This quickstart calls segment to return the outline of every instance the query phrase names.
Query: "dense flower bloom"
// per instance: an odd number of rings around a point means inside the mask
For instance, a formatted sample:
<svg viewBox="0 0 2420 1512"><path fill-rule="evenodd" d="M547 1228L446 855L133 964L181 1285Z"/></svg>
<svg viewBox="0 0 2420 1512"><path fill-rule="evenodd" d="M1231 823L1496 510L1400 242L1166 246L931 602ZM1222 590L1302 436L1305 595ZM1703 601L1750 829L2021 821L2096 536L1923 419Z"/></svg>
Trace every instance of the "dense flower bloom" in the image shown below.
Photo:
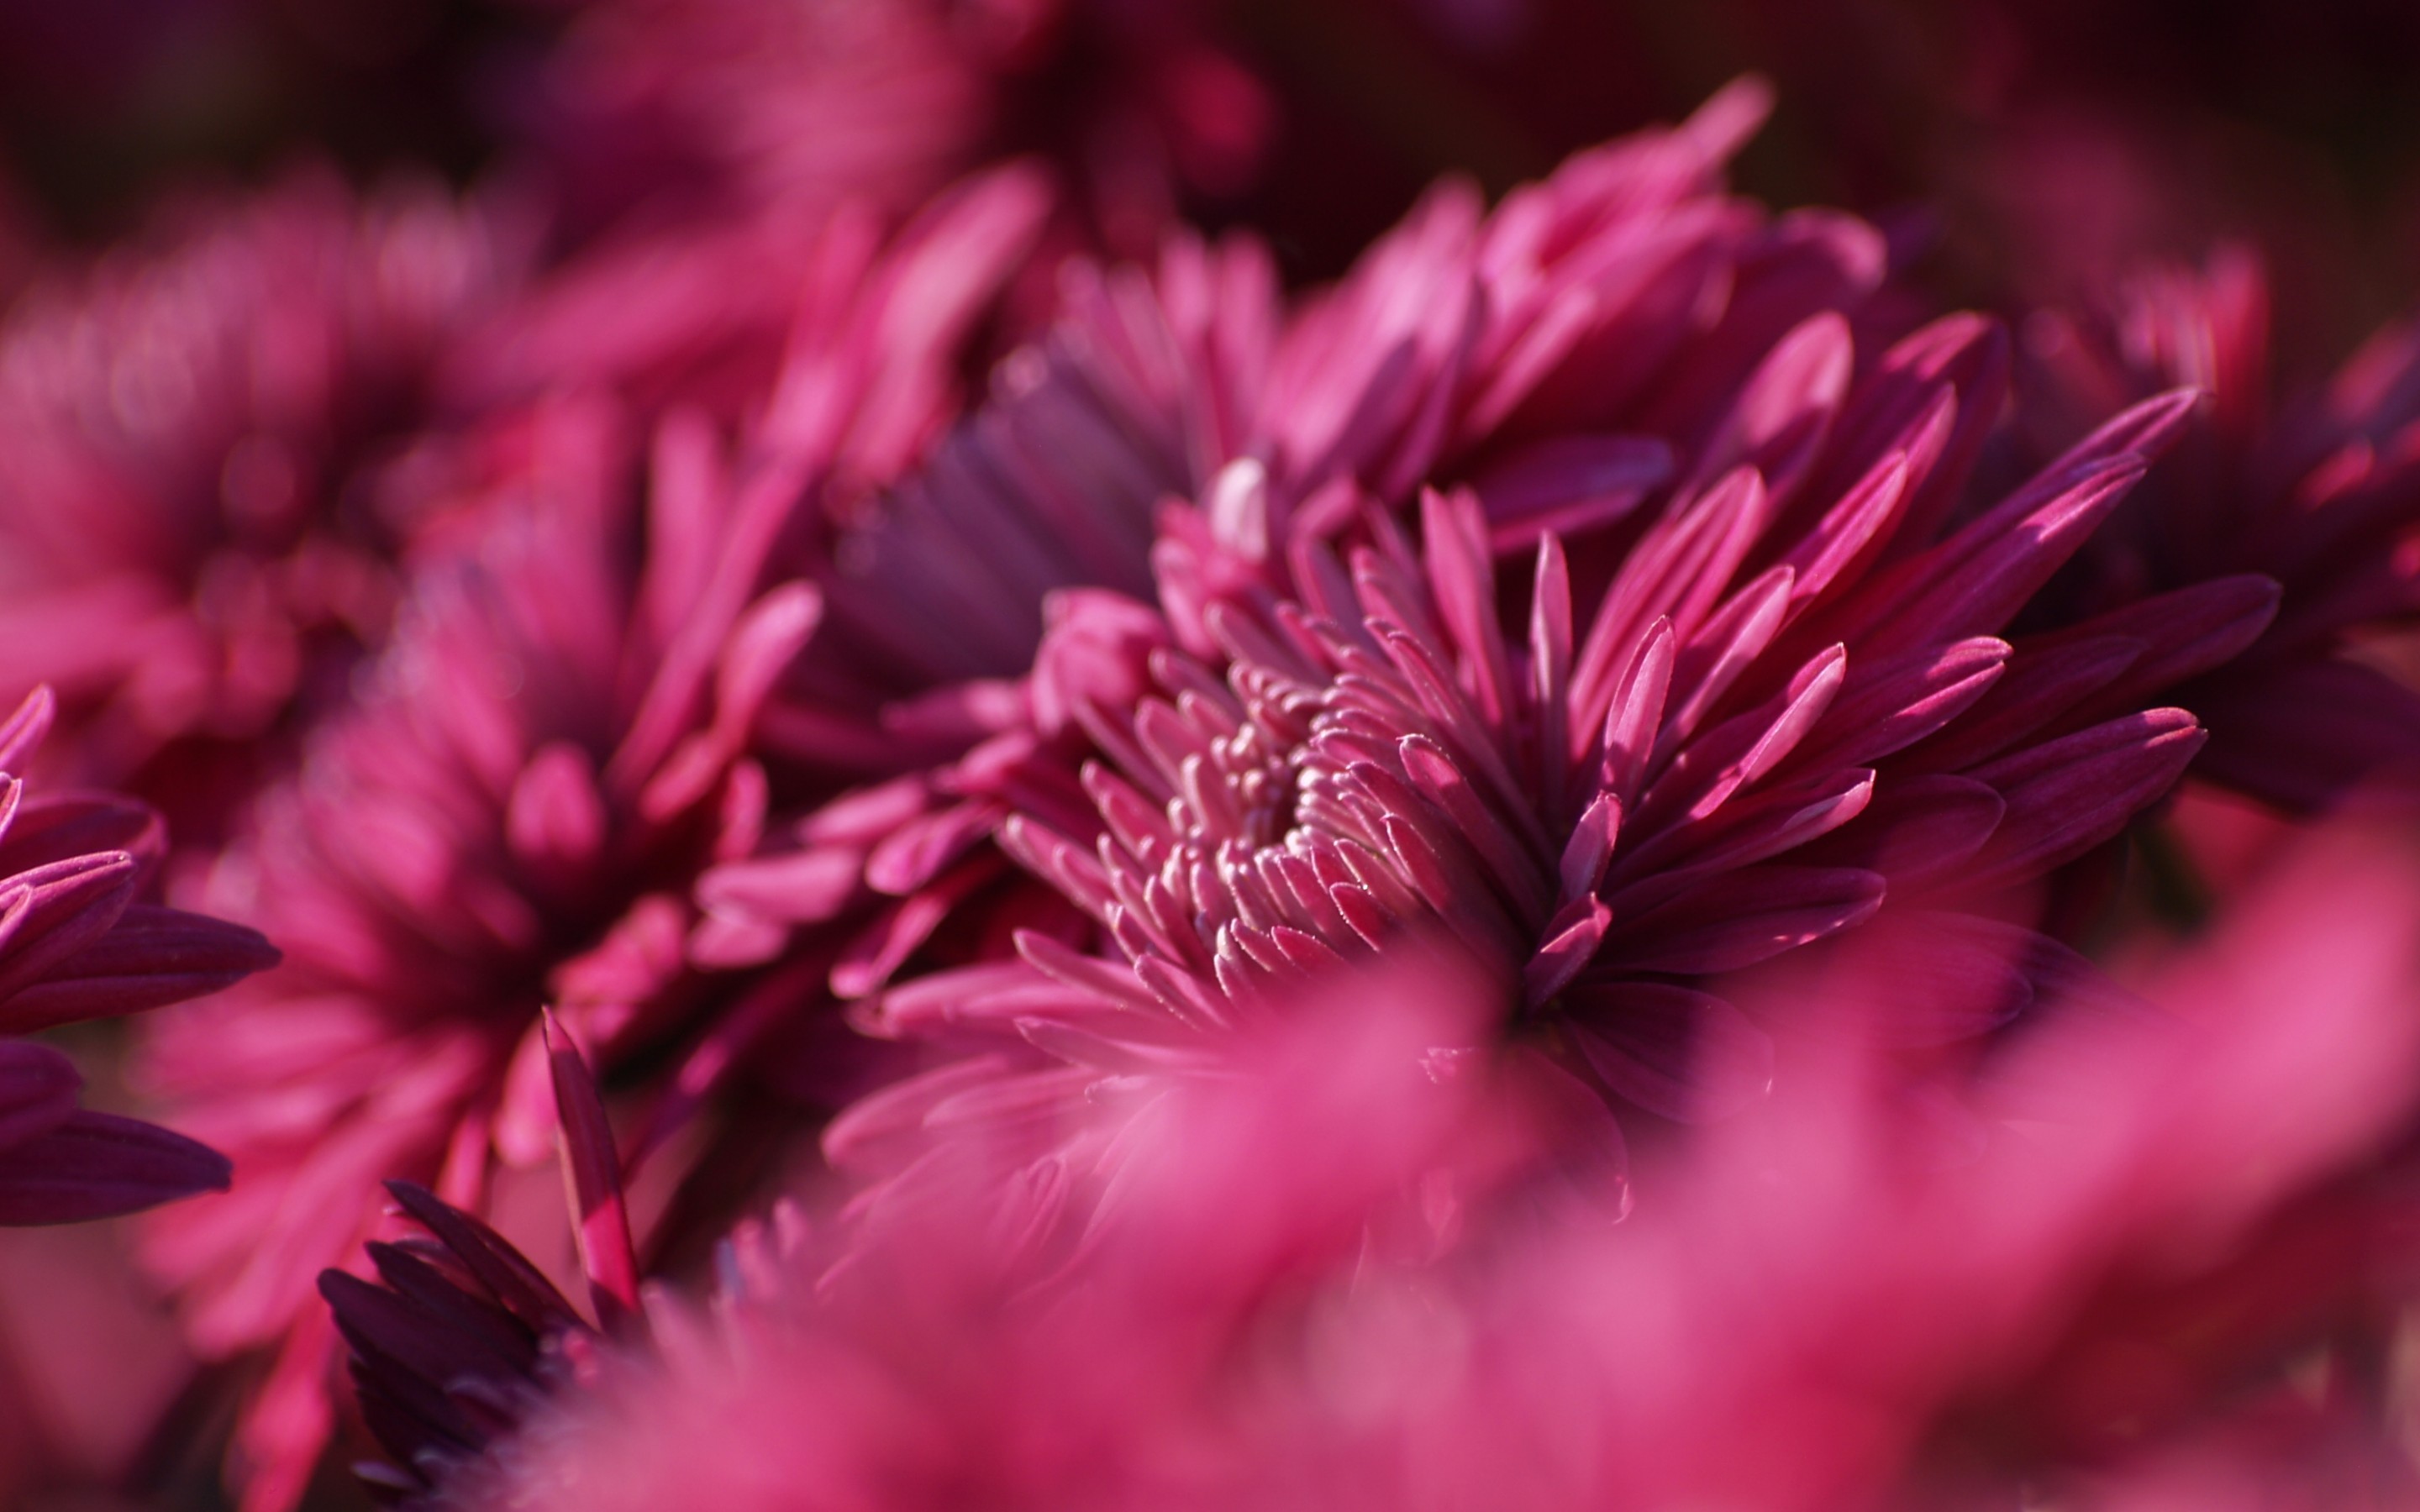
<svg viewBox="0 0 2420 1512"><path fill-rule="evenodd" d="M475 208L409 183L358 200L334 179L306 174L246 200L198 207L164 224L155 244L132 245L37 285L10 309L0 337L0 684L13 698L39 681L58 689L71 770L175 796L196 779L193 750L140 770L180 736L252 742L273 731L298 693L344 671L314 662L380 635L394 593L381 562L392 534L365 509L364 478L387 445L426 413L429 368L447 336L495 299L519 259L510 240ZM216 800L195 806L197 823L220 819Z"/></svg>
<svg viewBox="0 0 2420 1512"><path fill-rule="evenodd" d="M1483 1048L1438 1076L1438 1047L1484 1041L1493 1010L1457 974L1398 962L1229 1040L1218 1074L1167 1092L1139 1117L1114 1103L1028 1109L1096 1158L1058 1174L1118 1196L1072 1248L1017 1260L990 1206L967 1200L886 1209L845 1265L799 1223L736 1235L712 1308L657 1301L648 1339L581 1348L546 1399L514 1398L515 1425L476 1452L429 1459L425 1504L465 1507L783 1506L1976 1506L2042 1495L2145 1507L2180 1484L2272 1489L2317 1504L2407 1504L2413 1468L2384 1444L2397 1390L2329 1344L2332 1320L2361 1293L2357 1257L2409 1220L2408 1199L2340 1184L2412 1109L2420 888L2409 855L2341 834L2308 851L2205 948L2147 984L2166 1015L2071 999L1978 1067L1923 1077L1924 1100L1854 1040L1819 1048L1790 1096L1668 1154L1672 1201L1606 1231L1543 1226L1525 1203L1554 1120L1536 1083ZM391 1381L402 1358L486 1335L525 1359L534 1320L568 1311L458 1220L416 1201L439 1234L378 1293L343 1288L380 1319L362 1363ZM1027 1183L1017 1148L969 1137L945 1152L956 1194ZM1952 1104L1975 1122L1980 1145L1947 1164L1927 1120ZM498 1397L485 1365L432 1410L464 1418ZM1837 980L1826 1011L1862 1016L1865 981ZM2332 1384L2307 1386L2315 1349Z"/></svg>
<svg viewBox="0 0 2420 1512"><path fill-rule="evenodd" d="M2178 43L2089 1L1734 0L1694 9L1544 0L95 0L1 23L0 197L0 1504L350 1505L326 1450L371 1445L367 1494L415 1512L555 1508L1770 1508L1781 1512L2420 1506L2420 326L2393 325L2346 361L2324 332L2393 306L2420 133L2392 65L2420 26L2246 0ZM1792 104L1758 147L1771 92L1750 74L1677 121L1570 151L1675 103L1680 75L1771 64ZM184 164L430 161L374 184L307 165L251 190L177 182Z"/></svg>
<svg viewBox="0 0 2420 1512"><path fill-rule="evenodd" d="M1140 670L1101 594L1192 595L1166 605L1187 651L1214 656L1199 596L1264 577L1168 501L1202 496L1228 461L1257 458L1271 496L1263 555L1282 560L1287 532L1333 527L1352 513L1352 484L1398 503L1433 475L1473 481L1499 547L1618 522L1684 477L1807 442L1822 411L1792 403L1791 373L1774 377L1758 410L1738 404L1740 383L1793 327L1862 302L1883 271L1880 238L1848 217L1807 211L1776 218L1722 193L1722 164L1762 114L1761 94L1744 85L1720 94L1687 123L1588 151L1486 215L1469 185L1443 184L1338 285L1288 309L1266 251L1249 239L1171 241L1153 271L1071 270L1059 324L1000 367L991 397L903 487L854 509L835 510L820 572L830 622L763 721L768 753L814 769L905 774L777 832L766 855L710 876L701 902L730 927L733 958L776 949L786 930L876 905L876 926L845 951L838 989L850 996L876 987L966 894L1000 871L984 839L1013 806L1086 825L1076 767L1090 748L1075 706L1084 697L1131 698ZM1888 428L1936 382L1972 391L1948 439L1942 479L1914 505L1927 518L1946 503L1993 404L2002 359L1996 332L1967 321L1908 351L1869 420ZM1850 362L1847 331L1826 322L1791 348L1813 392L1836 400Z"/></svg>
<svg viewBox="0 0 2420 1512"><path fill-rule="evenodd" d="M1672 1119L1734 1107L1765 1085L1765 1029L1702 984L1868 920L1893 886L1912 925L1911 975L1956 1002L1905 993L1910 1039L1980 1033L2024 1006L2029 969L2066 970L2066 954L1970 913L2029 915L2006 894L2096 846L2170 786L2202 740L2189 714L2139 706L2175 679L2226 659L2268 621L2273 592L2257 578L2226 579L2094 621L2015 658L1998 632L2105 517L2173 434L2189 398L2168 395L2119 417L1995 507L1947 528L2003 392L2005 343L1988 321L1953 316L1860 361L1851 306L1880 270L1871 233L1844 219L1805 215L1766 230L1714 177L1761 102L1734 91L1683 127L1590 153L1482 221L1473 196L1444 189L1337 288L1284 320L1249 244L1172 248L1157 277L1079 278L1051 342L1007 363L996 399L831 548L830 648L898 700L862 738L783 691L765 723L768 748L795 759L913 754L918 734L978 741L965 759L845 797L700 887L731 963L774 951L787 928L866 925L831 977L876 1032L986 1052L880 1097L834 1129L828 1149L846 1165L986 1073L1075 1096L1102 1077L1177 1071L1280 980L1385 949L1409 926L1446 922L1493 970L1515 1030L1580 1084ZM1029 905L1015 961L998 933L939 928L1000 866L985 839L1004 821L1007 847L1062 903ZM1385 506L1437 473L1471 481L1425 500L1417 547ZM967 965L880 989L927 940ZM1497 586L1503 555L1524 559L1528 593ZM1199 505L1154 498L1193 478Z"/></svg>
<svg viewBox="0 0 2420 1512"><path fill-rule="evenodd" d="M1108 609L1150 671L1123 706L1079 697L1077 717L1101 755L1082 775L1098 821L1073 838L1024 814L1006 821L1007 848L1088 915L1114 954L1087 954L1085 936L1019 935L1020 962L992 961L905 982L882 995L873 1021L885 1032L992 1039L990 1054L885 1091L832 1126L826 1148L843 1165L915 1174L916 1128L958 1122L940 1108L989 1103L1011 1124L1030 1120L1029 1102L1187 1073L1224 1033L1264 1016L1272 994L1442 925L1486 964L1514 1039L1535 1047L1542 1072L1669 1119L1702 1119L1761 1094L1771 1075L1766 1030L1710 983L1869 920L1892 892L1903 961L1884 1030L1912 1043L1984 1032L2024 1006L2033 969L2068 970L2066 954L1974 912L2026 918L2005 895L2102 842L2173 783L2202 741L2184 711L2127 712L2146 684L2226 656L2266 623L2272 597L2257 580L2169 598L2026 658L1993 636L2136 481L2190 401L2174 395L2121 416L2017 493L1931 543L1900 533L1940 462L1958 408L1946 384L1924 408L1900 405L1907 370L1940 336L1926 331L1880 364L1867 386L1813 395L1833 446L1786 471L1744 464L1679 497L1616 556L1579 611L1561 537L1539 536L1527 608L1506 625L1482 507L1472 496L1426 496L1417 548L1373 509L1343 555L1308 535L1274 563L1268 491L1243 463L1173 537L1203 541L1265 575L1220 589L1185 579L1198 559L1164 555L1160 602L1199 615ZM1820 316L1745 387L1741 412L1763 414L1810 343L1848 338ZM1619 1164L1621 1135L1597 1113L1596 1157ZM1824 476L1850 480L1833 498L1796 491Z"/></svg>
<svg viewBox="0 0 2420 1512"><path fill-rule="evenodd" d="M136 901L166 848L159 816L139 803L107 795L75 793L32 797L18 776L50 728L54 705L48 689L37 689L0 726L0 1032L18 1036L70 1022L135 1012L217 991L275 962L276 955L254 931ZM81 1078L66 1057L46 1045L0 1038L0 1225L65 1223L128 1212L227 1184L227 1162L215 1152L164 1128L76 1107Z"/></svg>
<svg viewBox="0 0 2420 1512"><path fill-rule="evenodd" d="M2412 625L2420 613L2420 456L2411 442L2420 412L2420 335L2402 326L2380 332L2321 389L2275 398L2269 391L2269 290L2260 264L2242 249L2226 249L2200 268L2154 268L2119 285L2104 307L2074 315L2040 313L2027 326L2027 347L2044 422L2056 423L2175 382L2197 384L2211 394L2175 461L2098 535L2053 602L2071 616L2233 572L2256 571L2278 579L2283 592L2277 620L2242 657L2177 693L2209 722L2214 740L2197 773L2295 810L2322 805L2381 766L2420 764L2420 693L2359 658L2362 642Z"/></svg>

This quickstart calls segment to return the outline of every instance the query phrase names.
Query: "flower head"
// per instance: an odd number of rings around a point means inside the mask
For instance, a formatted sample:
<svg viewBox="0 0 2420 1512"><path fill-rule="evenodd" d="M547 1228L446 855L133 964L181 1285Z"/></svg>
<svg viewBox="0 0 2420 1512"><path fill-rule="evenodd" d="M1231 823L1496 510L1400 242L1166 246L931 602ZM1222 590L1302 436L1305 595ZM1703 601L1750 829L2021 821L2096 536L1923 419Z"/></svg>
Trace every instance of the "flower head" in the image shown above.
<svg viewBox="0 0 2420 1512"><path fill-rule="evenodd" d="M1536 536L1526 596L1499 590L1483 495L1426 495L1417 545L1374 507L1337 544L1299 533L1279 559L1267 489L1244 463L1168 532L1212 546L1231 583L1165 582L1204 557L1162 555L1161 620L1132 605L1149 676L1122 706L1086 691L1072 705L1098 757L1082 771L1095 820L1072 836L1029 814L1005 822L1005 848L1090 917L1091 932L1022 933L1019 955L900 983L881 995L874 1021L889 1033L992 1040L989 1056L884 1092L833 1126L826 1148L844 1165L914 1173L912 1130L946 1102L1023 1119L1024 1101L1189 1073L1206 1048L1319 976L1439 927L1456 935L1497 984L1504 1029L1568 1086L1672 1119L1702 1119L1761 1094L1771 1074L1768 1034L1719 981L1866 922L1889 896L1907 925L1904 1041L1981 1034L2020 1009L2033 990L2010 962L2064 960L2009 933L2008 895L2102 842L2172 785L2203 739L2183 710L2132 711L2131 670L2205 663L2238 647L2270 609L2259 591L2159 601L2115 659L2092 639L2015 658L1998 631L2133 485L2188 402L2173 395L2119 417L2024 488L1936 538L1906 533L1955 433L1959 394L1945 383L1920 407L1903 396L1958 323L1911 336L1854 388L1807 389L1806 347L1849 339L1838 322L1818 316L1745 383L1722 431L1736 435L1794 395L1817 410L1808 441L1686 488L1600 560L1597 583L1577 589L1562 536ZM1599 1110L1592 1140L1618 1164L1621 1137Z"/></svg>
<svg viewBox="0 0 2420 1512"><path fill-rule="evenodd" d="M117 782L186 736L246 742L273 731L300 693L342 677L343 652L377 639L391 603L387 531L360 507L365 478L396 435L419 422L429 402L427 373L448 334L480 312L513 272L510 242L478 212L423 186L400 185L359 200L329 178L304 175L244 201L201 208L163 224L156 245L133 247L39 285L12 306L0 336L0 685L17 693L40 681L58 689L70 768ZM193 748L141 774L141 784L172 798L198 779ZM192 803L194 828L214 825L240 798Z"/></svg>
<svg viewBox="0 0 2420 1512"><path fill-rule="evenodd" d="M1543 531L1594 532L1741 460L1800 467L1850 376L1846 326L1814 317L1857 305L1881 273L1880 238L1849 217L1802 214L1775 218L1722 193L1722 166L1764 108L1753 85L1721 93L1687 123L1587 151L1486 215L1467 185L1440 186L1338 285L1289 307L1268 253L1248 239L1171 241L1154 271L1071 270L1060 323L1000 366L991 395L900 488L835 515L820 572L831 623L763 721L768 750L790 762L892 779L776 831L765 854L710 875L701 902L728 930L735 960L777 949L792 930L876 916L845 949L836 989L852 997L877 988L963 899L1000 871L985 836L1016 808L1078 830L1094 824L1076 770L1091 747L1078 706L1090 698L1126 704L1145 689L1144 656L1170 637L1196 657L1219 655L1202 620L1209 596L1255 589L1296 532L1332 532L1352 517L1357 487L1401 504L1430 478L1467 480L1480 492L1493 546L1529 546ZM1880 433L1907 424L1941 383L1966 388L1937 474L1911 506L1920 532L1949 500L1993 409L2002 354L1996 332L1970 321L1939 329L1860 417ZM1735 408L1745 375L1796 328L1785 365ZM1253 487L1212 485L1237 459L1259 464ZM1167 621L1130 602L1157 595Z"/></svg>

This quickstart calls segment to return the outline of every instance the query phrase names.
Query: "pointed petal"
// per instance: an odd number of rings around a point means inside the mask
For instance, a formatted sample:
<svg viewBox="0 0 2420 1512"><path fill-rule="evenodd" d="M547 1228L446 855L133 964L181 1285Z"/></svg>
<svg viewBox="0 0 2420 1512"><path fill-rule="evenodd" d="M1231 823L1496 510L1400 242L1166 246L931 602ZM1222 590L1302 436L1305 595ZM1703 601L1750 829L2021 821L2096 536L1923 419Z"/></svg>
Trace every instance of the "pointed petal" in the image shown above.
<svg viewBox="0 0 2420 1512"><path fill-rule="evenodd" d="M133 858L122 852L105 852L55 862L0 881L0 1002L32 985L75 951L93 942L117 921L131 899L138 870Z"/></svg>
<svg viewBox="0 0 2420 1512"><path fill-rule="evenodd" d="M18 1034L79 1020L131 1013L218 992L251 974L276 966L282 957L258 932L218 919L149 904L130 905L106 933L66 957L39 981L0 1002L0 1027Z"/></svg>
<svg viewBox="0 0 2420 1512"><path fill-rule="evenodd" d="M1990 843L1961 880L1962 887L1979 889L2022 880L2063 864L2118 833L2135 813L2160 797L2171 788L2208 738L2193 716L2180 709L2161 709L2116 719L1981 767L1968 774L2000 792L2008 811Z"/></svg>
<svg viewBox="0 0 2420 1512"><path fill-rule="evenodd" d="M1717 996L1678 986L1646 982L1614 982L1578 987L1566 997L1575 1028L1574 1038L1593 1070L1616 1094L1657 1116L1683 1122L1702 1122L1730 1116L1766 1095L1772 1087L1774 1050L1770 1038L1736 1008Z"/></svg>
<svg viewBox="0 0 2420 1512"><path fill-rule="evenodd" d="M1625 918L1620 895L1612 900L1617 920L1599 955L1606 967L1627 971L1701 975L1746 967L1866 920L1880 907L1885 889L1882 876L1857 868L1815 868L1772 862L1722 875L1679 899Z"/></svg>
<svg viewBox="0 0 2420 1512"><path fill-rule="evenodd" d="M638 1267L630 1237L617 1153L601 1100L581 1052L550 1010L543 1012L541 1028L554 1089L567 1196L576 1218L575 1240L600 1323L608 1324L639 1313Z"/></svg>
<svg viewBox="0 0 2420 1512"><path fill-rule="evenodd" d="M85 1221L132 1212L207 1191L225 1191L232 1172L226 1158L194 1141L149 1124L96 1112L76 1111L45 1133L0 1150L0 1226L45 1225Z"/></svg>

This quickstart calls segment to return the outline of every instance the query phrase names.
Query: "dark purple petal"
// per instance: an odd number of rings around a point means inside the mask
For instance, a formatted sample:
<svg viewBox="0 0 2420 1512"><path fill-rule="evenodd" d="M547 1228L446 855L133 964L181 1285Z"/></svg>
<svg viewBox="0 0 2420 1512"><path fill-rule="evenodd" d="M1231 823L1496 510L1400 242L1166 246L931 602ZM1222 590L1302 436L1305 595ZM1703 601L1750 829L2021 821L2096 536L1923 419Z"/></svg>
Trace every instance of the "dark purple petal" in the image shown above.
<svg viewBox="0 0 2420 1512"><path fill-rule="evenodd" d="M279 953L258 932L215 918L148 904L130 904L109 931L51 968L42 980L0 1002L0 1028L22 1033L69 1022L134 1012L214 993L279 963Z"/></svg>
<svg viewBox="0 0 2420 1512"><path fill-rule="evenodd" d="M2076 720L2109 717L2169 691L2187 680L2228 662L2254 644L2275 619L2282 590L2273 579L2246 574L2217 579L2147 598L2128 608L2089 619L2057 639L2106 637L2137 642L2143 650L2118 675L2068 716ZM2027 658L2038 654L2037 643L2029 640L2019 650Z"/></svg>
<svg viewBox="0 0 2420 1512"><path fill-rule="evenodd" d="M2199 760L2211 777L2297 812L2312 812L2339 798L2368 776L2420 771L2420 694L2374 669L2343 659L2330 658L2291 663L2218 681L2220 686L2194 692L2195 704L2210 730L2211 746Z"/></svg>
<svg viewBox="0 0 2420 1512"><path fill-rule="evenodd" d="M166 849L165 826L154 810L140 802L105 794L72 793L25 799L6 828L6 840L0 841L0 874L19 873L90 854L116 851L129 854L147 868L158 861Z"/></svg>
<svg viewBox="0 0 2420 1512"><path fill-rule="evenodd" d="M1999 791L2008 812L1982 854L1958 880L1961 888L1979 890L2022 880L2071 860L2118 832L2133 815L2170 789L2208 738L2196 721L2183 710L2161 709L2113 720L1976 770L1969 775Z"/></svg>
<svg viewBox="0 0 2420 1512"><path fill-rule="evenodd" d="M1869 918L1882 903L1884 879L1868 871L1765 864L1719 877L1683 897L1637 914L1625 914L1621 894L1612 899L1616 922L1599 954L1603 964L1628 971L1699 974L1741 969Z"/></svg>
<svg viewBox="0 0 2420 1512"><path fill-rule="evenodd" d="M385 1188L406 1213L442 1242L451 1256L505 1309L533 1332L543 1333L576 1324L580 1315L555 1287L513 1246L478 1219L451 1207L414 1182L388 1181Z"/></svg>
<svg viewBox="0 0 2420 1512"><path fill-rule="evenodd" d="M0 1040L0 1161L7 1160L6 1149L55 1128L73 1112L83 1079L66 1057L49 1047L25 1041Z"/></svg>
<svg viewBox="0 0 2420 1512"><path fill-rule="evenodd" d="M1678 986L1646 982L1586 983L1565 995L1575 1041L1590 1066L1616 1094L1658 1116L1690 1123L1728 1117L1767 1094L1773 1082L1774 1052L1770 1038L1730 1003L1711 995Z"/></svg>
<svg viewBox="0 0 2420 1512"><path fill-rule="evenodd" d="M0 1227L82 1222L136 1211L203 1192L226 1190L232 1168L225 1157L191 1139L137 1120L89 1111L74 1111L47 1133L0 1150Z"/></svg>
<svg viewBox="0 0 2420 1512"><path fill-rule="evenodd" d="M1922 775L1911 777L1896 776L1882 783L1861 824L1824 842L1804 858L1855 865L1881 872L1901 889L1954 880L2000 826L2007 806L1995 788L1969 778L1951 775Z"/></svg>
<svg viewBox="0 0 2420 1512"><path fill-rule="evenodd" d="M70 955L96 940L116 921L129 904L139 870L132 857L120 851L65 859L8 878L0 885L0 1004L40 980Z"/></svg>
<svg viewBox="0 0 2420 1512"><path fill-rule="evenodd" d="M338 1270L322 1271L317 1284L345 1341L355 1356L355 1374L366 1396L381 1396L389 1408L400 1411L381 1424L381 1442L405 1451L407 1460L434 1446L458 1453L474 1452L486 1443L486 1434L448 1396L442 1383L474 1374L491 1364L478 1353L461 1349L451 1334L431 1325L422 1310L393 1291Z"/></svg>

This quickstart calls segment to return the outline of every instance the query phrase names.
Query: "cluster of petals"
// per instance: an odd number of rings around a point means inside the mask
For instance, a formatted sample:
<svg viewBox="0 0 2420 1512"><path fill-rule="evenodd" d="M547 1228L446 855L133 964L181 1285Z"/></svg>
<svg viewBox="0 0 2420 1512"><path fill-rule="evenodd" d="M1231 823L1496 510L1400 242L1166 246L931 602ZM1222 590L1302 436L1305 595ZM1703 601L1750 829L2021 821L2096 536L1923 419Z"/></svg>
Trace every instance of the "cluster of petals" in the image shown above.
<svg viewBox="0 0 2420 1512"><path fill-rule="evenodd" d="M1846 326L1823 316L1860 303L1884 272L1880 237L1848 217L1808 211L1776 218L1721 192L1722 166L1765 108L1755 87L1735 86L1684 123L1580 154L1544 183L1518 190L1491 215L1470 185L1441 185L1334 288L1290 305L1266 251L1248 238L1171 240L1154 270L1070 269L1058 323L999 367L991 394L901 487L833 520L818 579L830 611L805 682L776 695L762 730L768 751L789 762L897 776L777 830L762 856L711 876L700 901L769 949L781 931L881 907L911 923L849 951L845 996L877 988L925 932L998 867L985 839L1014 807L1034 809L1080 826L1089 805L1075 778L1090 748L1078 706L1141 692L1132 600L1158 596L1187 651L1218 654L1201 622L1209 596L1263 582L1269 562L1242 559L1217 513L1163 507L1206 494L1228 462L1259 462L1270 496L1245 552L1281 563L1286 536L1349 518L1356 486L1398 503L1429 478L1471 481L1488 512L1491 542L1527 547L1544 531L1608 526L1672 495L1699 455L1745 452L1749 437L1708 438L1777 340L1812 318L1794 349L1836 404L1849 360ZM1911 362L1933 379L1994 361L1993 337L1960 327ZM1744 421L1758 441L1814 422L1776 396Z"/></svg>
<svg viewBox="0 0 2420 1512"><path fill-rule="evenodd" d="M0 1225L58 1224L119 1214L227 1185L227 1161L190 1138L132 1119L77 1107L82 1078L67 1055L22 1037L65 1024L132 1013L218 991L276 961L276 954L257 933L240 926L138 901L166 851L165 832L156 812L132 800L100 793L30 794L21 773L51 727L56 704L48 689L37 689L0 724Z"/></svg>

